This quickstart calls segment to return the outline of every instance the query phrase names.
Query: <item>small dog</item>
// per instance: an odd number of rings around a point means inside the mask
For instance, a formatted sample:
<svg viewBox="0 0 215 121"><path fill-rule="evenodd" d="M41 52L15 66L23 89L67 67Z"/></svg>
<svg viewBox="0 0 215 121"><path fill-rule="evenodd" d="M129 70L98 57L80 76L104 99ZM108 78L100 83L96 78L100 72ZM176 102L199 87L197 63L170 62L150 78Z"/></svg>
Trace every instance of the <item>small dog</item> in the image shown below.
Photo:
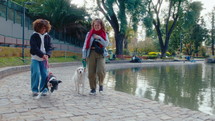
<svg viewBox="0 0 215 121"><path fill-rule="evenodd" d="M61 80L57 80L55 76L51 73L49 73L47 79L46 80L47 82L45 83L47 83L40 93L38 95L36 98L39 99L41 96L42 94L42 92L46 87L51 93L55 92L53 91L58 89L58 84L63 82Z"/></svg>
<svg viewBox="0 0 215 121"><path fill-rule="evenodd" d="M85 68L81 67L78 67L75 72L74 77L73 75L73 79L75 83L75 88L79 95L80 93L80 88L82 88L82 96L84 93L84 87L86 86L84 86L86 78L86 72Z"/></svg>

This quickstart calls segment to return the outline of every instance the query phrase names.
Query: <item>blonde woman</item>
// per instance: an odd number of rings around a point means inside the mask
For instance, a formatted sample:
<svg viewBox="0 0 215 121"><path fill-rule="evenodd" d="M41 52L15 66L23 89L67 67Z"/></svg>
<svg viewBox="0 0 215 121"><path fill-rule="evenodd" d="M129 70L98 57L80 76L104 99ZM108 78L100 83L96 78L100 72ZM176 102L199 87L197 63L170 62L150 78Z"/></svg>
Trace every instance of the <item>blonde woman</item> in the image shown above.
<svg viewBox="0 0 215 121"><path fill-rule="evenodd" d="M109 42L108 36L105 30L105 27L103 21L100 19L98 18L93 20L91 26L91 30L87 33L82 51L82 55L83 61L87 61L88 72L88 76L91 92L90 90L90 95L95 95L96 93L96 91L97 81L96 80L98 76L99 88L99 92L102 93L103 91L103 84L105 76L105 58L108 54L107 50L104 48L108 46ZM103 48L103 51L98 53L96 50L96 46L97 47Z"/></svg>

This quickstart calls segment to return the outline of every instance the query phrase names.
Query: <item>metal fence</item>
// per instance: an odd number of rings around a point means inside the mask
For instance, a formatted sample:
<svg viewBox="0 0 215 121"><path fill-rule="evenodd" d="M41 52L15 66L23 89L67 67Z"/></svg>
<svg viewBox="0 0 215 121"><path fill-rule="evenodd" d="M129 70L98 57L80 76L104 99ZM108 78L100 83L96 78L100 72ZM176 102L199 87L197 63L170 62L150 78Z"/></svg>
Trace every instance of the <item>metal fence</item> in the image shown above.
<svg viewBox="0 0 215 121"><path fill-rule="evenodd" d="M57 32L55 30L51 30L50 34L52 38L53 42L53 44L56 50L62 50L80 53L81 52L81 48L83 44L83 42L77 40L77 39L63 33ZM14 25L15 24L20 24L22 28L23 27L22 22L23 17L22 16L23 12L23 8L22 6L8 0L0 0L0 17L6 18L5 19L5 21L12 21ZM8 34L3 33L5 34L0 33L0 46L5 46L22 47L22 36L18 35L19 36L15 36ZM26 14L25 21L25 29L32 30L32 24L33 20L31 20L28 16L28 14ZM26 38L26 35L24 41L24 45L27 49L29 46L29 38ZM5 28L1 28L0 26L0 29L4 29ZM12 33L14 33L13 31ZM13 27L12 28L13 30Z"/></svg>
<svg viewBox="0 0 215 121"><path fill-rule="evenodd" d="M5 18L6 22L8 19L13 21L14 23L21 24L21 26L23 26L22 23L22 18L23 20L22 16L23 12L22 9L23 11L23 7L15 3L8 0L0 0L0 16ZM28 29L32 28L32 24L30 24L34 21L32 20L26 15L25 20L25 27L30 28Z"/></svg>
<svg viewBox="0 0 215 121"><path fill-rule="evenodd" d="M17 38L9 36L7 36L0 34L0 46L15 47L21 47L23 46L22 42L22 38ZM55 49L56 50L71 51L69 52L81 53L81 49L80 47L69 44L64 43L60 42L58 42L54 39L52 37L52 42L53 46ZM24 47L26 48L30 48L30 41L29 39L25 39L24 42Z"/></svg>

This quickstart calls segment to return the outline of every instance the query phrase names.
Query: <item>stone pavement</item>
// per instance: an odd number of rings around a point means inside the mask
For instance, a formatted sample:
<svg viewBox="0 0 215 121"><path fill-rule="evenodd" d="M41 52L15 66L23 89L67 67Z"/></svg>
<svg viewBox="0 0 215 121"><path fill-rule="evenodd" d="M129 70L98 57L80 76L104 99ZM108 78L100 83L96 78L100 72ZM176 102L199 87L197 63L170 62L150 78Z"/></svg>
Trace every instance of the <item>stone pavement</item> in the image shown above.
<svg viewBox="0 0 215 121"><path fill-rule="evenodd" d="M63 81L63 83L59 85L59 90L55 92L50 96L42 97L38 100L33 98L30 91L30 71L14 74L0 79L0 120L3 121L215 121L215 116L213 116L196 111L192 111L188 109L170 106L146 99L136 97L132 95L127 94L109 89L105 86L104 88L105 90L104 95L98 94L96 96L88 95L89 91L88 81L86 84L85 95L81 95L77 94L74 90L74 82L72 81L72 77L75 70L80 64L75 63L71 63L61 67L50 68L50 71L59 79ZM146 66L160 64L172 64L172 62L160 63L152 63L145 63L137 64L126 63L108 64L106 65L108 70L112 69L138 66ZM175 62L173 64L187 64L189 63Z"/></svg>

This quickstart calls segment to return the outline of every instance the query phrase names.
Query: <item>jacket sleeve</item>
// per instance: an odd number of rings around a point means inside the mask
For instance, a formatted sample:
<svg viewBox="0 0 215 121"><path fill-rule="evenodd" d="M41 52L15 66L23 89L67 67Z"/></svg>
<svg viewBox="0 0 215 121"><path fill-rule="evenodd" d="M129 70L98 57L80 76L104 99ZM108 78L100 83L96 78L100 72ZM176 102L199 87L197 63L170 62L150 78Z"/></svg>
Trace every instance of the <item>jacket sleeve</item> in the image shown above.
<svg viewBox="0 0 215 121"><path fill-rule="evenodd" d="M51 41L51 37L48 35L46 35L45 38L46 41L47 39L46 50L46 56L47 54L50 59L52 52L53 48L54 49L52 44Z"/></svg>
<svg viewBox="0 0 215 121"><path fill-rule="evenodd" d="M87 56L86 42L87 43L86 41L89 34L89 32L88 32L85 38L85 40L82 50L82 57L84 60Z"/></svg>
<svg viewBox="0 0 215 121"><path fill-rule="evenodd" d="M38 45L38 41L40 41L38 39L39 35L37 38L36 34L33 34L30 39L30 43L31 49L30 47L30 52L32 55L36 55L40 57L41 58L42 58L44 54L43 53L40 49Z"/></svg>
<svg viewBox="0 0 215 121"><path fill-rule="evenodd" d="M98 34L99 38L99 39L94 40L98 42L101 44L105 47L107 47L109 44L109 40L107 32L106 34L106 40L105 40L100 36Z"/></svg>

